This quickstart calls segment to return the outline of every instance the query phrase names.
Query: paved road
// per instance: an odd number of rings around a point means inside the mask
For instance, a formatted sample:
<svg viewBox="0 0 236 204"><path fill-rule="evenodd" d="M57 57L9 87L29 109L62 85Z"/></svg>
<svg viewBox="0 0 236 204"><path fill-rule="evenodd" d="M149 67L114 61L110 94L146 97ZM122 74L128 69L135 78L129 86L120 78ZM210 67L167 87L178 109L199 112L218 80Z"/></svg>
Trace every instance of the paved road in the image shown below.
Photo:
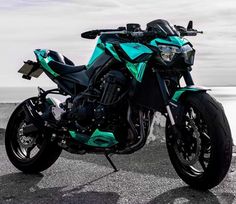
<svg viewBox="0 0 236 204"><path fill-rule="evenodd" d="M68 154L64 152L55 164L50 168L41 174L33 175L27 175L23 174L14 168L7 159L2 139L0 139L0 203L27 203L48 204L59 203L108 204L143 203L153 204L156 203L218 203L227 204L236 203L236 171L234 171L236 166L234 157L231 169L226 179L219 186L208 192L202 192L196 191L186 186L178 177L172 167L168 158L164 143L153 142L142 150L132 155L126 156L114 156L113 159L121 171L114 173L112 169L102 155L88 155L80 156Z"/></svg>

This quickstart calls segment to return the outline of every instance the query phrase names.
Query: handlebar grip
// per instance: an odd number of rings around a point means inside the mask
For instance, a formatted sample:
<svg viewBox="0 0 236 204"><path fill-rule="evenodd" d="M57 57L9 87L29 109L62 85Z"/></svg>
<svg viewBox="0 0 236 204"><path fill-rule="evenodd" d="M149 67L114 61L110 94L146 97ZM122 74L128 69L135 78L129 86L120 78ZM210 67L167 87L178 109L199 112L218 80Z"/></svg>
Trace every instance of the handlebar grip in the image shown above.
<svg viewBox="0 0 236 204"><path fill-rule="evenodd" d="M196 36L197 34L197 32L195 31L186 31L185 37L186 36Z"/></svg>
<svg viewBox="0 0 236 204"><path fill-rule="evenodd" d="M188 31L188 29L186 32L186 36L196 36L198 34L203 34L203 31L192 30Z"/></svg>

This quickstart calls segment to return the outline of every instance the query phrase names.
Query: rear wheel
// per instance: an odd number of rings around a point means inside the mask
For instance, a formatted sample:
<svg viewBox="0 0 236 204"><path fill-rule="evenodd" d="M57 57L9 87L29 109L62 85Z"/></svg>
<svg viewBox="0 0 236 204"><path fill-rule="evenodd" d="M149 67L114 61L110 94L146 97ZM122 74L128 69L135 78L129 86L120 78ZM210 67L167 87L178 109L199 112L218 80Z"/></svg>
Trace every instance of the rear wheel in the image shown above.
<svg viewBox="0 0 236 204"><path fill-rule="evenodd" d="M232 141L230 129L222 105L206 93L188 94L182 101L184 106L184 113L181 121L178 126L179 136L173 135L172 132L170 122L167 120L166 128L167 146L170 159L177 173L186 183L195 188L203 190L212 188L220 183L227 173L230 166L232 155Z"/></svg>
<svg viewBox="0 0 236 204"><path fill-rule="evenodd" d="M29 173L35 173L40 172L50 167L57 159L59 157L62 150L57 144L50 141L50 135L45 134L41 132L37 132L32 134L26 135L23 134L23 127L27 124L26 119L26 115L23 108L26 102L22 102L16 109L13 113L8 123L5 135L5 145L7 154L12 164L18 169L24 172ZM34 101L35 99L31 100Z"/></svg>

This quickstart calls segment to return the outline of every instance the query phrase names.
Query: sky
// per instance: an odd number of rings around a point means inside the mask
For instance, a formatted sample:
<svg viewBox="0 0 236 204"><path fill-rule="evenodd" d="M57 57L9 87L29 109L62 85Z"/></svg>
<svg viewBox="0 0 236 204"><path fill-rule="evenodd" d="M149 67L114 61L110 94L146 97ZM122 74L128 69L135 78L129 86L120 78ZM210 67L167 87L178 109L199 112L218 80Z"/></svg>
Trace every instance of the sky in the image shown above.
<svg viewBox="0 0 236 204"><path fill-rule="evenodd" d="M11 86L53 86L53 82L43 74L39 79L25 80L17 72L23 64L23 62L29 59L34 60L33 50L39 48L43 48L55 50L70 58L75 64L80 65L87 63L95 46L96 40L81 39L80 34L86 30L102 28L115 28L126 25L128 23L141 23L143 30L147 23L156 19L165 19L174 24L183 25L187 25L189 20L193 20L195 29L204 30L204 34L196 37L188 37L188 39L194 46L196 50L195 62L192 73L195 83L199 85L212 86L236 86L236 24L236 4L235 0L219 1L221 0L210 0L206 1L198 0L193 1L185 0L170 0L166 1L156 0L105 0L101 1L91 0L69 0L65 1L61 0L0 0L0 57L1 61L0 76L0 87Z"/></svg>

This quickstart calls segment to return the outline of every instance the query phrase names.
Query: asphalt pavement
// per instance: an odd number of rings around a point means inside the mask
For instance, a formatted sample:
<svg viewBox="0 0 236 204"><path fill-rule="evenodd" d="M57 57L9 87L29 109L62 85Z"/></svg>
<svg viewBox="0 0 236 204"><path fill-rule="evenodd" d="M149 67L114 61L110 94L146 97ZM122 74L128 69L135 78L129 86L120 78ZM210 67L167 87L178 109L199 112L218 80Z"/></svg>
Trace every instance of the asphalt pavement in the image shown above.
<svg viewBox="0 0 236 204"><path fill-rule="evenodd" d="M207 192L201 192L190 188L178 177L170 163L164 142L157 140L149 144L141 150L131 155L114 155L112 159L120 170L115 173L103 155L74 155L64 152L52 167L39 174L31 175L24 174L15 169L9 161L5 152L3 137L3 133L0 133L0 203L21 204L38 203L36 204L72 203L95 204L107 204L146 203L150 204L159 203L197 203L218 204L216 203L229 204L236 203L236 166L235 157L233 157L232 165L228 174L224 181L218 186Z"/></svg>

